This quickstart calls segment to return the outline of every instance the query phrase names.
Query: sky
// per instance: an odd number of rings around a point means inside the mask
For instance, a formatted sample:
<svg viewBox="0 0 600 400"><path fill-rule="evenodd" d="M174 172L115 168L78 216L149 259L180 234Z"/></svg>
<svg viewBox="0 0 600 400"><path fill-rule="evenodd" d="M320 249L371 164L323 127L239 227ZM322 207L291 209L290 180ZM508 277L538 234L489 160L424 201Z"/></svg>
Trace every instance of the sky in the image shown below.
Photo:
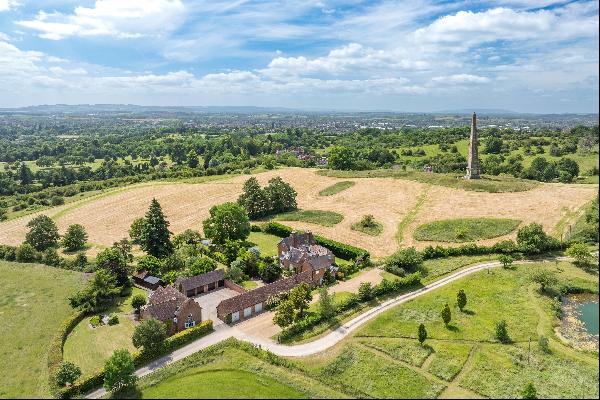
<svg viewBox="0 0 600 400"><path fill-rule="evenodd" d="M599 44L598 1L505 0L475 1L424 0L382 1L336 0L267 1L179 0L0 0L0 108L45 104L85 104L108 103L151 105L239 106L289 107L310 110L382 110L416 112L484 108L540 113L598 112L599 102L598 58Z"/></svg>

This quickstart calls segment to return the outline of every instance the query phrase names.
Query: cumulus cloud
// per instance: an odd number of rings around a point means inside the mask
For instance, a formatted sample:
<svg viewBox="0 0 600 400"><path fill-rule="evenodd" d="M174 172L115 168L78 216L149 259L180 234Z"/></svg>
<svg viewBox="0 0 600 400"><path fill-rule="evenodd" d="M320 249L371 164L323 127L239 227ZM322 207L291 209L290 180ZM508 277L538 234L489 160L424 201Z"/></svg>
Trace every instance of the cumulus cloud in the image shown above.
<svg viewBox="0 0 600 400"><path fill-rule="evenodd" d="M15 0L0 0L0 12L7 11L12 7L16 6L19 3Z"/></svg>
<svg viewBox="0 0 600 400"><path fill-rule="evenodd" d="M480 84L487 83L491 80L487 77L468 74L453 74L455 75L443 76L438 76L431 79L433 83L440 84Z"/></svg>
<svg viewBox="0 0 600 400"><path fill-rule="evenodd" d="M72 14L65 14L56 12L50 13L40 11L34 19L17 21L18 25L38 31L40 37L52 40L58 40L73 36L89 37L94 36L110 36L120 38L133 38L151 35L160 35L173 30L181 24L185 17L185 8L181 0L96 0L94 6L89 8L80 6L75 8Z"/></svg>

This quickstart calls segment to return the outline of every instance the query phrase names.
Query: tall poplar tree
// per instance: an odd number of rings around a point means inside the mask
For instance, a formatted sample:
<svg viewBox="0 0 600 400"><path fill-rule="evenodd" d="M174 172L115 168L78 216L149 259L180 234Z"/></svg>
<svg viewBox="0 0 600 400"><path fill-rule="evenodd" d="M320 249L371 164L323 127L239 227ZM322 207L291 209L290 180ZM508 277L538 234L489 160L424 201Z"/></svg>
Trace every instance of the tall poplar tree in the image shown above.
<svg viewBox="0 0 600 400"><path fill-rule="evenodd" d="M160 205L156 199L153 199L148 211L145 216L145 223L141 232L140 243L141 248L147 253L158 258L163 258L168 256L173 253L174 248L170 238L171 233L168 229L169 223L166 219L163 213Z"/></svg>

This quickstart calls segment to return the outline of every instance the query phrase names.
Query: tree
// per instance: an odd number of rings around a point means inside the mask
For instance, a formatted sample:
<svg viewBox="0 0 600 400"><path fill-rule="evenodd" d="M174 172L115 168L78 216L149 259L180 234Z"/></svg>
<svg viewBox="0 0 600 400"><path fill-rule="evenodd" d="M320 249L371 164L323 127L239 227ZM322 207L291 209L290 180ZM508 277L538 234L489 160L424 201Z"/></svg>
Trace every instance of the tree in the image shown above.
<svg viewBox="0 0 600 400"><path fill-rule="evenodd" d="M189 266L184 270L183 275L188 277L200 275L214 270L217 268L217 263L212 259L208 257L195 257Z"/></svg>
<svg viewBox="0 0 600 400"><path fill-rule="evenodd" d="M30 168L23 162L19 165L18 173L19 179L22 185L27 185L32 183L33 181L33 174Z"/></svg>
<svg viewBox="0 0 600 400"><path fill-rule="evenodd" d="M505 269L510 267L511 266L513 262L513 258L509 255L505 254L501 254L498 258L498 259L502 265Z"/></svg>
<svg viewBox="0 0 600 400"><path fill-rule="evenodd" d="M356 168L356 162L352 151L350 148L342 146L335 146L330 149L328 157L328 165L331 169L344 170L351 170Z"/></svg>
<svg viewBox="0 0 600 400"><path fill-rule="evenodd" d="M566 254L570 257L575 258L575 265L585 266L590 265L592 257L587 245L583 243L572 243L566 251Z"/></svg>
<svg viewBox="0 0 600 400"><path fill-rule="evenodd" d="M106 361L104 369L104 388L109 391L116 392L135 385L137 378L134 373L135 371L135 366L133 358L127 349L120 349L115 351L111 357Z"/></svg>
<svg viewBox="0 0 600 400"><path fill-rule="evenodd" d="M524 387L521 394L523 399L537 399L537 392L532 382L528 382Z"/></svg>
<svg viewBox="0 0 600 400"><path fill-rule="evenodd" d="M393 255L389 257L386 263L386 271L389 268L400 269L407 272L413 272L417 270L422 267L423 262L423 258L420 252L413 247L409 247L411 248L401 249L395 252Z"/></svg>
<svg viewBox="0 0 600 400"><path fill-rule="evenodd" d="M193 168L194 168L198 167L199 163L199 161L197 153L194 151L192 150L187 153L187 163L188 167Z"/></svg>
<svg viewBox="0 0 600 400"><path fill-rule="evenodd" d="M71 224L68 228L62 240L62 245L66 250L70 252L74 252L80 250L84 248L87 241L88 236L83 226L79 224Z"/></svg>
<svg viewBox="0 0 600 400"><path fill-rule="evenodd" d="M116 287L116 278L112 273L106 270L101 269L96 271L92 280L82 289L69 298L70 305L74 308L77 308L84 312L88 313L96 311L111 303L120 292L120 288Z"/></svg>
<svg viewBox="0 0 600 400"><path fill-rule="evenodd" d="M214 206L209 210L210 217L203 221L203 226L205 235L210 238L213 242L222 244L229 240L244 240L250 235L250 224L248 215L245 209L236 203L229 202L220 205Z"/></svg>
<svg viewBox="0 0 600 400"><path fill-rule="evenodd" d="M135 310L138 315L139 315L142 307L147 304L147 302L146 297L142 294L137 294L132 297L131 304L131 305Z"/></svg>
<svg viewBox="0 0 600 400"><path fill-rule="evenodd" d="M269 200L264 190L260 186L256 178L252 177L246 181L243 188L243 192L238 199L238 203L245 208L248 214L249 218L254 219L267 215L270 210Z"/></svg>
<svg viewBox="0 0 600 400"><path fill-rule="evenodd" d="M441 317L446 327L450 323L451 319L451 311L449 306L447 302L443 308L442 307L441 313Z"/></svg>
<svg viewBox="0 0 600 400"><path fill-rule="evenodd" d="M486 142L484 153L493 154L497 154L501 152L503 143L501 138L492 136Z"/></svg>
<svg viewBox="0 0 600 400"><path fill-rule="evenodd" d="M162 322L153 318L144 321L135 327L134 333L132 339L133 344L137 349L142 348L142 353L153 355L159 354L160 350L163 348L165 340L167 337L167 326Z"/></svg>
<svg viewBox="0 0 600 400"><path fill-rule="evenodd" d="M359 286L358 293L359 299L362 301L367 301L372 299L373 295L373 288L371 283L369 282L362 282Z"/></svg>
<svg viewBox="0 0 600 400"><path fill-rule="evenodd" d="M502 321L497 322L495 328L495 333L496 339L502 343L506 344L512 342L508 333L507 324L505 320L500 320Z"/></svg>
<svg viewBox="0 0 600 400"><path fill-rule="evenodd" d="M294 308L297 312L297 318L301 318L304 314L304 310L307 309L309 304L312 299L312 295L311 288L307 283L303 282L297 286L290 291L289 300L292 304Z"/></svg>
<svg viewBox="0 0 600 400"><path fill-rule="evenodd" d="M156 199L153 199L148 211L145 216L145 223L141 232L140 241L140 246L145 252L158 258L163 258L168 256L173 253L174 247L170 240L171 233L168 229L169 223L165 218L160 205Z"/></svg>
<svg viewBox="0 0 600 400"><path fill-rule="evenodd" d="M48 248L57 246L60 236L55 222L46 215L39 215L28 222L27 227L31 229L26 235L26 242L32 245L37 251L42 251Z"/></svg>
<svg viewBox="0 0 600 400"><path fill-rule="evenodd" d="M466 294L463 289L460 289L457 294L457 304L461 312L462 312L467 303L467 298Z"/></svg>
<svg viewBox="0 0 600 400"><path fill-rule="evenodd" d="M145 218L141 217L134 220L129 230L129 235L132 240L133 243L138 245L141 243L141 239L142 233L145 229L145 225L146 221Z"/></svg>
<svg viewBox="0 0 600 400"><path fill-rule="evenodd" d="M271 179L270 178L268 186L264 189L270 206L270 211L273 213L280 213L295 210L297 209L297 204L296 199L297 193L290 184L283 181L281 177L275 177Z"/></svg>
<svg viewBox="0 0 600 400"><path fill-rule="evenodd" d="M555 274L548 270L543 268L537 268L530 271L529 278L531 282L539 284L541 292L545 292L547 288L555 285L558 283L558 279L556 278Z"/></svg>
<svg viewBox="0 0 600 400"><path fill-rule="evenodd" d="M559 178L560 182L566 183L571 182L578 177L579 173L579 166L577 162L567 157L562 157L556 164L556 168Z"/></svg>
<svg viewBox="0 0 600 400"><path fill-rule="evenodd" d="M15 249L15 259L17 262L21 262L25 263L38 261L39 254L31 244L27 243L23 243Z"/></svg>
<svg viewBox="0 0 600 400"><path fill-rule="evenodd" d="M136 269L138 271L146 271L150 274L154 276L160 276L162 268L164 264L163 261L151 255L146 255L139 258L137 262Z"/></svg>
<svg viewBox="0 0 600 400"><path fill-rule="evenodd" d="M0 203L0 221L2 221L8 217L6 217L7 211L3 204Z"/></svg>
<svg viewBox="0 0 600 400"><path fill-rule="evenodd" d="M517 235L517 245L526 253L539 253L548 249L550 244L550 239L547 234L543 230L543 228L540 224L532 223L519 229Z"/></svg>
<svg viewBox="0 0 600 400"><path fill-rule="evenodd" d="M333 317L336 312L336 308L333 302L333 299L326 288L321 288L319 291L319 299L317 305L317 309L320 314L327 320Z"/></svg>
<svg viewBox="0 0 600 400"><path fill-rule="evenodd" d="M109 271L116 279L117 286L125 286L129 284L129 277L128 279L129 269L126 260L121 251L113 247L105 249L98 254L96 258L96 263L97 269L103 269Z"/></svg>
<svg viewBox="0 0 600 400"><path fill-rule="evenodd" d="M295 309L293 304L289 299L284 301L280 302L276 309L275 314L273 318L273 322L277 325L283 328L292 324L294 320Z"/></svg>
<svg viewBox="0 0 600 400"><path fill-rule="evenodd" d="M267 283L271 283L275 281L280 278L282 271L282 267L276 262L270 261L265 263L262 269L260 269L260 276L263 281Z"/></svg>
<svg viewBox="0 0 600 400"><path fill-rule="evenodd" d="M65 362L63 361L60 366L56 374L56 383L62 387L68 384L72 384L81 376L81 372L80 368L76 365L70 362Z"/></svg>
<svg viewBox="0 0 600 400"><path fill-rule="evenodd" d="M236 260L232 262L225 272L225 278L232 281L236 283L241 283L245 279L245 275L243 269L243 262L240 260Z"/></svg>
<svg viewBox="0 0 600 400"><path fill-rule="evenodd" d="M419 326L418 331L418 340L421 345L423 345L423 344L427 338L427 332L425 327L424 324L421 323Z"/></svg>

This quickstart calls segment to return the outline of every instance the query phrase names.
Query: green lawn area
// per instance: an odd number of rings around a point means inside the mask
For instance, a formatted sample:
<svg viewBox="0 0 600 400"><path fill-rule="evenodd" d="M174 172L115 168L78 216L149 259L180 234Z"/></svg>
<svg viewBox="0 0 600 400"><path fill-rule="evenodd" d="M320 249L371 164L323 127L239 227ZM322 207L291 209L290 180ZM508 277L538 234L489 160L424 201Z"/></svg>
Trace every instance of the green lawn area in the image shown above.
<svg viewBox="0 0 600 400"><path fill-rule="evenodd" d="M349 188L355 185L355 182L351 181L342 181L334 184L320 191L319 194L321 196L330 196L336 194Z"/></svg>
<svg viewBox="0 0 600 400"><path fill-rule="evenodd" d="M247 280L245 281L244 281L240 284L244 289L249 290L255 289L258 286L256 282L251 280Z"/></svg>
<svg viewBox="0 0 600 400"><path fill-rule="evenodd" d="M430 173L419 171L405 171L393 169L368 170L364 171L346 171L323 169L316 173L326 176L340 178L390 178L412 180L424 183L472 191L489 192L494 193L527 191L539 185L538 182L505 176L482 176L482 179L476 180L470 180L462 179L462 175L456 174Z"/></svg>
<svg viewBox="0 0 600 400"><path fill-rule="evenodd" d="M108 314L116 313L119 318L119 324L113 325L104 325L94 328L89 325L89 317L81 321L73 330L65 342L63 349L63 356L64 360L72 362L80 367L84 376L91 374L102 368L106 359L110 357L114 351L121 348L125 348L131 351L136 350L132 343L132 336L135 328L135 324L130 317L133 312L131 305L131 300L132 296L139 293L146 294L145 291L134 287L131 295L122 300L121 304L115 306L106 312Z"/></svg>
<svg viewBox="0 0 600 400"><path fill-rule="evenodd" d="M445 275L464 267L477 263L496 260L497 259L497 255L477 255L473 256L461 256L440 258L425 260L423 263L423 280L425 283L436 280Z"/></svg>
<svg viewBox="0 0 600 400"><path fill-rule="evenodd" d="M345 398L349 396L299 371L277 365L270 361L265 352L256 350L249 345L230 339L188 357L141 379L138 383L138 390L122 394L118 397L131 398L277 398Z"/></svg>
<svg viewBox="0 0 600 400"><path fill-rule="evenodd" d="M300 221L326 226L333 226L341 222L344 217L340 214L335 212L322 210L300 210L277 215L274 219L281 221Z"/></svg>
<svg viewBox="0 0 600 400"><path fill-rule="evenodd" d="M251 232L247 240L252 243L259 247L262 255L269 256L277 256L277 247L278 243L282 240L280 237L273 235L261 232Z"/></svg>
<svg viewBox="0 0 600 400"><path fill-rule="evenodd" d="M450 242L457 242L461 243L493 238L505 235L515 230L521 222L521 220L493 218L461 218L457 219L440 220L420 225L413 231L413 236L416 240L423 241Z"/></svg>
<svg viewBox="0 0 600 400"><path fill-rule="evenodd" d="M0 325L0 361L0 398L31 398L50 397L48 382L48 346L63 321L74 313L66 299L85 283L82 273L31 264L10 263L0 261L0 276L2 280L2 290L0 290L0 317L2 321Z"/></svg>
<svg viewBox="0 0 600 400"><path fill-rule="evenodd" d="M380 222L376 221L375 221L370 225L365 226L365 225L360 222L362 221L359 221L351 225L351 229L354 230L364 233L371 236L378 236L383 230L383 226Z"/></svg>

